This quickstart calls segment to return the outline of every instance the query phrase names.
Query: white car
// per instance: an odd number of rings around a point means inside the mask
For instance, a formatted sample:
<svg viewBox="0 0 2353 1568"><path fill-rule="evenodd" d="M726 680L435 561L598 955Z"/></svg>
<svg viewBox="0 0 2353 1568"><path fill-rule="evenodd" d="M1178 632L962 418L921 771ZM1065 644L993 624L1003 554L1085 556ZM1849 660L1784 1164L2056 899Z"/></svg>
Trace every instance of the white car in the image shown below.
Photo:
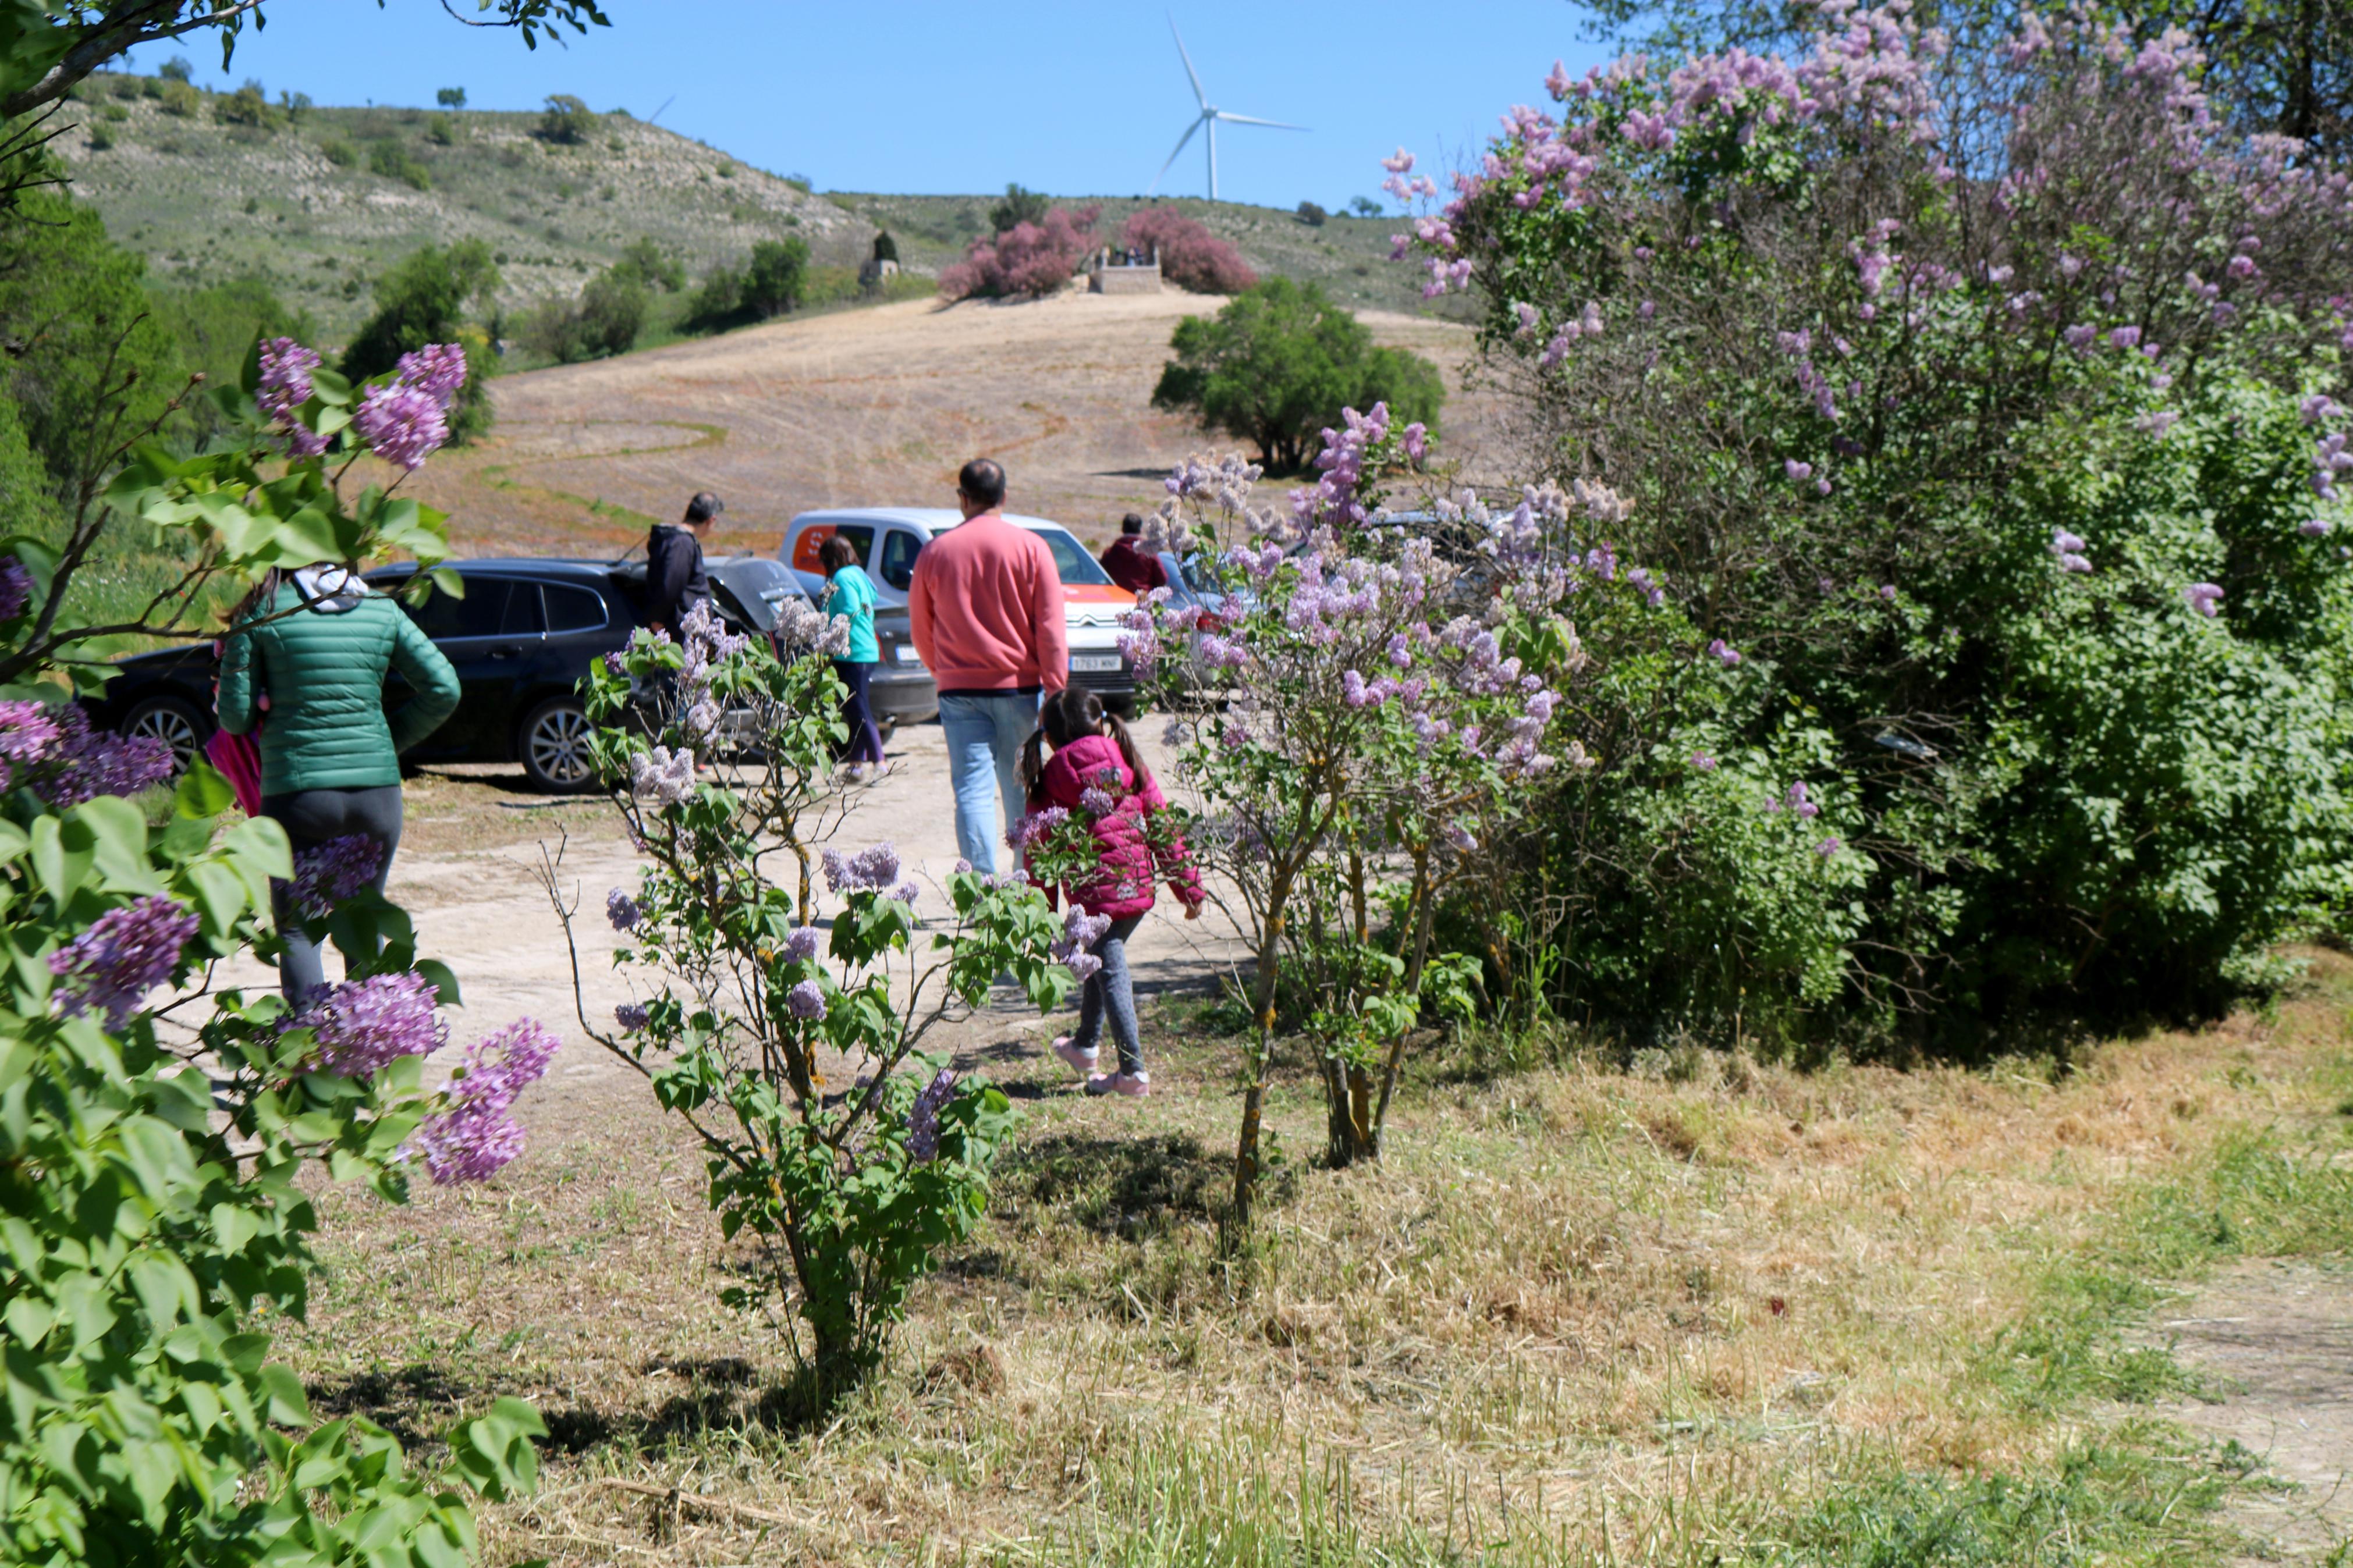
<svg viewBox="0 0 2353 1568"><path fill-rule="evenodd" d="M818 551L826 539L838 533L852 542L883 606L904 605L916 558L929 540L962 522L961 513L950 510L914 508L858 508L814 510L797 515L788 527L780 553L814 598L824 593L825 578ZM1008 513L1005 521L1037 534L1050 548L1060 578L1065 602L1071 683L1098 692L1112 707L1131 705L1135 683L1131 664L1119 650L1119 639L1134 596L1114 584L1100 564L1065 527L1046 519ZM916 653L911 643L895 650L900 659L915 660Z"/></svg>

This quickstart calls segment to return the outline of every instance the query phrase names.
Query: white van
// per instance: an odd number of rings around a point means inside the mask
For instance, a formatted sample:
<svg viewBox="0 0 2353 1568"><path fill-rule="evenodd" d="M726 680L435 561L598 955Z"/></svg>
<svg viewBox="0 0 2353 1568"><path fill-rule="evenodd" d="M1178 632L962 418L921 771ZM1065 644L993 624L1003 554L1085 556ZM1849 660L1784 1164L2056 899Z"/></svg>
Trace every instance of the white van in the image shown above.
<svg viewBox="0 0 2353 1568"><path fill-rule="evenodd" d="M952 510L914 508L858 508L815 510L797 515L788 526L780 554L814 597L823 594L826 581L818 552L825 539L838 533L852 543L882 605L904 605L916 558L930 539L962 522L961 513ZM1133 668L1118 648L1125 615L1134 607L1134 596L1117 586L1067 528L1045 519L1008 513L1005 521L1038 534L1053 554L1065 597L1071 683L1099 692L1111 706L1124 707L1132 702L1134 686ZM911 644L894 650L902 660L916 658Z"/></svg>

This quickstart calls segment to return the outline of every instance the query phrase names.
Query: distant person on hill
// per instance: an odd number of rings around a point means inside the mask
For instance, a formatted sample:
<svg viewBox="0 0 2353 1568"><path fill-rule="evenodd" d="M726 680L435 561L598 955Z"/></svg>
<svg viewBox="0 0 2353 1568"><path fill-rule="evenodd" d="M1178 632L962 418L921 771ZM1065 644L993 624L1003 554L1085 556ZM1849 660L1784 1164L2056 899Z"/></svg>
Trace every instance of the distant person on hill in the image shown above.
<svg viewBox="0 0 2353 1568"><path fill-rule="evenodd" d="M1142 535L1145 520L1139 513L1130 512L1122 519L1122 536L1106 548L1099 561L1116 585L1140 596L1151 591L1166 585L1166 574L1155 553L1145 548Z"/></svg>
<svg viewBox="0 0 2353 1568"><path fill-rule="evenodd" d="M917 556L908 595L913 637L921 658L937 681L941 721L948 747L960 854L974 868L996 875L1001 833L1022 816L1024 792L1018 767L1021 747L1036 726L1041 692L1058 692L1067 684L1069 665L1064 598L1051 552L1034 533L1008 523L1002 516L1007 478L997 462L976 458L960 470L957 493L964 521L930 541Z"/></svg>
<svg viewBox="0 0 2353 1568"><path fill-rule="evenodd" d="M370 885L381 891L403 827L399 752L428 736L457 709L461 689L450 663L395 603L339 567L319 565L287 574L270 573L232 619L234 629L224 647L216 706L221 729L235 735L260 729L261 814L280 823L297 855L355 836L373 841L377 859ZM325 983L321 952L303 933L282 889L276 900L276 921L282 936L281 986L288 1002L300 1007ZM414 693L388 716L383 689L388 670L399 671Z"/></svg>
<svg viewBox="0 0 2353 1568"><path fill-rule="evenodd" d="M846 617L849 626L847 655L831 662L848 690L841 710L849 732L846 757L848 780L860 784L887 773L879 730L871 716L868 683L880 653L872 619L877 595L872 584L857 563L857 548L838 532L828 535L819 548L819 559L828 579L820 607L827 616Z"/></svg>
<svg viewBox="0 0 2353 1568"><path fill-rule="evenodd" d="M681 525L655 524L649 531L648 542L647 622L678 640L683 617L698 605L709 602L711 592L703 563L703 547L716 517L724 510L723 502L712 492L698 492L688 504Z"/></svg>

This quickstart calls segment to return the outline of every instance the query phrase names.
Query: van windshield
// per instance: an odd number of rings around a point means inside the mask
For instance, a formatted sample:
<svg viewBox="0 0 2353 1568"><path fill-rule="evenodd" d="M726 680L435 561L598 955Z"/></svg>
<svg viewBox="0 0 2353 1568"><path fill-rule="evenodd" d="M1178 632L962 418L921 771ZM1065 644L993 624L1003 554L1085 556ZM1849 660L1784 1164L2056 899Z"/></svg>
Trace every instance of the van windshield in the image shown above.
<svg viewBox="0 0 2353 1568"><path fill-rule="evenodd" d="M1095 559L1086 553L1072 536L1059 529L1033 531L1048 546L1054 558L1060 579L1066 585L1108 585L1112 580Z"/></svg>

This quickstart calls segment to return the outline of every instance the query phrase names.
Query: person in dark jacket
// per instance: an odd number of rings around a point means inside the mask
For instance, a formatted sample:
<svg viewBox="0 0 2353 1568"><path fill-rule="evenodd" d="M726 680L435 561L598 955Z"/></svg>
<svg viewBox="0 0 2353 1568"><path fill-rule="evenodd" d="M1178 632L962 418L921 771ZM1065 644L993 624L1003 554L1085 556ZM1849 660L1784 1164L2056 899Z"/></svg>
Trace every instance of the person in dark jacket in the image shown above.
<svg viewBox="0 0 2353 1568"><path fill-rule="evenodd" d="M656 525L649 531L647 612L648 623L679 639L682 620L696 605L710 601L711 594L703 562L703 548L716 517L725 510L716 495L708 491L696 494L688 504L681 525Z"/></svg>
<svg viewBox="0 0 2353 1568"><path fill-rule="evenodd" d="M1123 517L1122 536L1105 550L1099 561L1116 585L1140 596L1166 584L1166 574L1156 554L1146 548L1142 536L1145 519L1134 511Z"/></svg>
<svg viewBox="0 0 2353 1568"><path fill-rule="evenodd" d="M338 567L323 565L270 576L253 595L224 646L217 700L219 727L234 735L260 730L262 814L281 824L297 855L355 835L374 840L380 856L370 885L381 891L402 829L399 752L423 740L449 717L460 700L459 681L448 660L394 601ZM322 955L293 918L281 889L275 912L284 948L280 970L283 994L297 1007L325 984ZM389 715L385 709L385 681L390 669L403 675L414 694Z"/></svg>

